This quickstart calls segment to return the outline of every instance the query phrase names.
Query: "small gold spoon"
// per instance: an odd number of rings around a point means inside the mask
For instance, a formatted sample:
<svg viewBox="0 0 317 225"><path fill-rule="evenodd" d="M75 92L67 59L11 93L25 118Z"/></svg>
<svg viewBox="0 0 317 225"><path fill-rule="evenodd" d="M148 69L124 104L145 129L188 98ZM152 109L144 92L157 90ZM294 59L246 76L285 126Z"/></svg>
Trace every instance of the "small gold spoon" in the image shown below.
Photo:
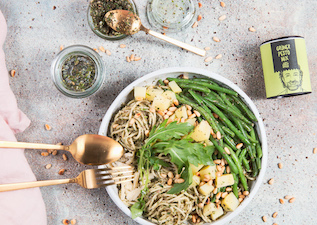
<svg viewBox="0 0 317 225"><path fill-rule="evenodd" d="M197 54L201 56L205 56L206 55L206 51L202 49L193 46L177 40L166 36L146 28L142 25L140 18L132 12L127 10L113 10L106 13L105 18L106 23L113 29L120 33L128 35L132 35L140 31L140 30L146 32L146 33L163 40L175 45L192 52Z"/></svg>
<svg viewBox="0 0 317 225"><path fill-rule="evenodd" d="M91 134L80 135L71 145L60 145L42 144L34 143L16 142L0 141L0 148L15 148L38 149L63 150L68 151L73 155L74 159L83 164L92 165L100 165L110 163L115 161L119 159L123 155L124 151L122 146L116 141L108 137L99 135Z"/></svg>

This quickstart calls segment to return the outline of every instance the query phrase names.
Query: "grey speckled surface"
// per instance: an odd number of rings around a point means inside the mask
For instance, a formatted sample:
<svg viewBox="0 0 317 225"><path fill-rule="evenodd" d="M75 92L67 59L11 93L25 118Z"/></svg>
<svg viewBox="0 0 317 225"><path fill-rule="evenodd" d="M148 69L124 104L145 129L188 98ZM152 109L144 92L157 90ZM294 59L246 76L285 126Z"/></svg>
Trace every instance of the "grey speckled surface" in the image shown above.
<svg viewBox="0 0 317 225"><path fill-rule="evenodd" d="M32 120L31 126L23 133L18 135L18 141L55 143L60 142L68 144L79 135L87 133L97 133L103 116L111 103L122 89L135 79L160 68L179 66L190 66L207 69L228 78L235 83L251 97L263 117L267 132L269 152L269 162L264 181L257 195L241 214L232 220L229 224L262 224L261 216L268 216L268 224L276 223L289 225L310 224L317 224L316 212L317 182L316 155L312 154L313 147L317 147L316 135L317 129L316 79L317 65L316 18L317 0L291 0L285 1L275 0L249 1L245 0L225 1L227 7L221 8L218 1L201 1L204 6L198 10L203 16L198 27L179 34L169 35L199 47L211 46L208 55L214 57L218 54L222 54L223 58L206 63L203 58L170 45L142 33L117 42L106 41L94 35L87 24L86 15L88 0L67 1L63 0L50 1L40 0L13 0L0 2L0 8L8 22L8 35L4 46L8 70L14 69L18 72L15 77L10 79L11 86L17 97L19 106ZM266 100L265 95L259 46L263 41L287 35L300 35L305 36L313 94L282 99ZM107 78L102 88L97 94L82 100L70 99L59 93L52 83L50 76L50 64L58 52L60 45L69 46L74 44L82 44L95 48L103 46L112 52L111 56L101 53L107 67ZM137 224L119 210L110 199L105 190L85 190L76 185L63 185L41 188L46 205L49 225L61 224L64 218L76 218L79 224ZM39 150L26 150L26 156L38 180L62 178L56 173L62 168L66 168L65 178L75 176L88 166L79 165L68 153L69 161L63 161L61 152L56 156L42 157ZM145 9L145 0L136 0L141 18L146 26ZM296 197L295 203L280 205L278 199L285 195L292 195ZM127 63L124 57L133 53L143 58L139 62ZM223 14L228 18L220 23L217 18ZM43 128L46 123L52 126L52 131L47 131ZM266 184L269 178L274 178L276 182L272 185ZM218 43L212 41L213 36L219 37L222 41ZM257 28L255 33L247 31L250 26ZM284 166L282 170L276 166L280 161ZM53 165L49 171L45 167L49 162ZM270 216L276 211L279 215L275 219ZM120 49L118 44L127 44L126 48Z"/></svg>

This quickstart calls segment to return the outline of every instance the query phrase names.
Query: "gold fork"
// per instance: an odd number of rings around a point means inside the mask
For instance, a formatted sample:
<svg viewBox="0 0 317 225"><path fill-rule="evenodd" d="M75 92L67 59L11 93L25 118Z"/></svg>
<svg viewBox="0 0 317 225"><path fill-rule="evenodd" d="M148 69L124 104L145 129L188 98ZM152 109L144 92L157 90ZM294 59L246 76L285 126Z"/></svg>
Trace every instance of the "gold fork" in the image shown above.
<svg viewBox="0 0 317 225"><path fill-rule="evenodd" d="M132 167L128 166L123 166L121 167L116 167L97 169L90 169L82 171L76 178L68 179L63 179L40 181L28 182L9 184L4 184L0 185L0 192L17 190L22 189L38 187L54 185L72 183L76 183L87 189L99 188L107 186L121 183L125 182L132 181L134 176Z"/></svg>

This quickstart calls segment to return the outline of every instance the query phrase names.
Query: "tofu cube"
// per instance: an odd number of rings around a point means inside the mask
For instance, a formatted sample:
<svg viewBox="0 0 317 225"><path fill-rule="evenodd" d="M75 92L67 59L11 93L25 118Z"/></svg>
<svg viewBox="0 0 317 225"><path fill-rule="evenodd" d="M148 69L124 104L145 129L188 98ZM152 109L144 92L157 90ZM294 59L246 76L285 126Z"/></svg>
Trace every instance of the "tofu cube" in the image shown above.
<svg viewBox="0 0 317 225"><path fill-rule="evenodd" d="M192 187L196 186L200 184L200 177L196 175L193 175L192 180L192 184L191 185Z"/></svg>
<svg viewBox="0 0 317 225"><path fill-rule="evenodd" d="M232 191L231 193L226 196L221 202L221 204L224 210L227 211L233 211L238 207L240 203L238 199L236 197Z"/></svg>
<svg viewBox="0 0 317 225"><path fill-rule="evenodd" d="M182 106L176 110L175 113L176 117L178 118L182 118L186 119L188 118L187 111L185 106Z"/></svg>
<svg viewBox="0 0 317 225"><path fill-rule="evenodd" d="M182 90L175 81L171 81L170 83L169 81L169 86L174 93L178 93L182 92Z"/></svg>
<svg viewBox="0 0 317 225"><path fill-rule="evenodd" d="M172 104L175 99L177 99L175 93L169 90L166 91L162 93L164 94L162 94L166 99L170 100L171 104Z"/></svg>
<svg viewBox="0 0 317 225"><path fill-rule="evenodd" d="M203 120L196 126L191 136L196 142L200 142L203 141L208 140L210 136L211 128L208 122L204 120Z"/></svg>
<svg viewBox="0 0 317 225"><path fill-rule="evenodd" d="M234 183L234 179L232 174L225 174L219 177L216 177L215 182L217 188L219 188L233 185Z"/></svg>
<svg viewBox="0 0 317 225"><path fill-rule="evenodd" d="M190 167L192 171L193 175L197 175L195 174L205 165L201 164L198 164L198 166L196 166L192 164L190 164Z"/></svg>
<svg viewBox="0 0 317 225"><path fill-rule="evenodd" d="M170 107L170 101L167 99L162 95L156 95L153 100L153 107L157 110L165 111L166 110Z"/></svg>
<svg viewBox="0 0 317 225"><path fill-rule="evenodd" d="M196 118L189 118L191 119L187 119L185 122L189 123L194 126L195 126Z"/></svg>
<svg viewBox="0 0 317 225"><path fill-rule="evenodd" d="M201 181L203 181L205 175L209 175L211 179L215 179L216 177L216 165L212 165L212 166L209 165L204 167L199 171L200 175Z"/></svg>
<svg viewBox="0 0 317 225"><path fill-rule="evenodd" d="M223 208L221 207L217 208L216 209L216 210L212 212L211 216L212 220L216 220L217 219L224 214Z"/></svg>
<svg viewBox="0 0 317 225"><path fill-rule="evenodd" d="M209 203L211 204L206 204L203 209L203 215L207 217L212 214L212 213L216 211L217 207L216 207L215 203Z"/></svg>
<svg viewBox="0 0 317 225"><path fill-rule="evenodd" d="M214 190L214 186L212 185L207 184L209 183L205 183L205 184L199 187L198 190L199 193L206 196L207 195L208 195Z"/></svg>
<svg viewBox="0 0 317 225"><path fill-rule="evenodd" d="M134 87L134 96L135 100L140 101L145 99L146 95L146 87Z"/></svg>

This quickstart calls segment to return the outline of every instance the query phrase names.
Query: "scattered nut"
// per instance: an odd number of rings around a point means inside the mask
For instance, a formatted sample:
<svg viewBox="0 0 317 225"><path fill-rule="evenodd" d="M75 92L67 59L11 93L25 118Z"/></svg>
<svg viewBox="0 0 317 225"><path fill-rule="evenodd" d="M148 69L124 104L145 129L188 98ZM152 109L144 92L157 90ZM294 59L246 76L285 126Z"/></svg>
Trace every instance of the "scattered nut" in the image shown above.
<svg viewBox="0 0 317 225"><path fill-rule="evenodd" d="M222 54L218 54L215 58L215 59L219 59L222 58Z"/></svg>
<svg viewBox="0 0 317 225"><path fill-rule="evenodd" d="M280 204L284 204L284 200L283 199L279 199Z"/></svg>
<svg viewBox="0 0 317 225"><path fill-rule="evenodd" d="M316 154L317 152L317 148L314 148L313 150L313 154Z"/></svg>
<svg viewBox="0 0 317 225"><path fill-rule="evenodd" d="M109 57L111 54L110 50L107 49L105 52Z"/></svg>
<svg viewBox="0 0 317 225"><path fill-rule="evenodd" d="M50 169L52 166L52 164L48 164L44 167L47 169Z"/></svg>
<svg viewBox="0 0 317 225"><path fill-rule="evenodd" d="M271 178L268 182L268 184L272 185L274 182L274 178Z"/></svg>
<svg viewBox="0 0 317 225"><path fill-rule="evenodd" d="M206 59L203 61L208 62L212 61L213 58L210 56L206 58L204 58Z"/></svg>
<svg viewBox="0 0 317 225"><path fill-rule="evenodd" d="M125 48L127 46L124 44L120 44L119 47L121 48Z"/></svg>
<svg viewBox="0 0 317 225"><path fill-rule="evenodd" d="M169 178L168 182L167 183L168 185L172 185L173 180L171 179L173 178Z"/></svg>
<svg viewBox="0 0 317 225"><path fill-rule="evenodd" d="M197 20L198 21L200 21L202 19L202 15L198 15Z"/></svg>
<svg viewBox="0 0 317 225"><path fill-rule="evenodd" d="M168 177L167 176L165 173L161 173L161 177L164 178Z"/></svg>
<svg viewBox="0 0 317 225"><path fill-rule="evenodd" d="M219 17L218 20L221 21L225 20L226 19L226 15L223 15Z"/></svg>
<svg viewBox="0 0 317 225"><path fill-rule="evenodd" d="M45 129L49 131L51 130L51 126L47 124L45 124Z"/></svg>
<svg viewBox="0 0 317 225"><path fill-rule="evenodd" d="M230 155L231 153L230 150L227 147L224 147L224 149L227 154ZM220 133L219 131L217 133L219 132ZM221 134L220 135L221 135Z"/></svg>
<svg viewBox="0 0 317 225"><path fill-rule="evenodd" d="M15 70L11 70L10 73L11 77L14 77L16 73L16 71Z"/></svg>
<svg viewBox="0 0 317 225"><path fill-rule="evenodd" d="M195 21L192 26L192 28L196 28L198 26L198 22L196 21Z"/></svg>
<svg viewBox="0 0 317 225"><path fill-rule="evenodd" d="M253 27L250 27L249 30L251 32L255 32L257 30Z"/></svg>
<svg viewBox="0 0 317 225"><path fill-rule="evenodd" d="M289 195L287 195L283 197L285 198L283 199L289 199L293 197Z"/></svg>
<svg viewBox="0 0 317 225"><path fill-rule="evenodd" d="M168 172L168 177L170 178L174 178L174 174L172 172Z"/></svg>
<svg viewBox="0 0 317 225"><path fill-rule="evenodd" d="M207 51L211 49L210 47L205 47L204 49Z"/></svg>
<svg viewBox="0 0 317 225"><path fill-rule="evenodd" d="M127 62L131 62L130 57L128 56L126 56L126 60Z"/></svg>
<svg viewBox="0 0 317 225"><path fill-rule="evenodd" d="M106 51L102 45L101 47L100 45L99 50L105 53L105 51Z"/></svg>
<svg viewBox="0 0 317 225"><path fill-rule="evenodd" d="M291 197L293 198L289 199L289 203L293 203L295 201L295 197Z"/></svg>
<svg viewBox="0 0 317 225"><path fill-rule="evenodd" d="M68 159L67 155L65 154L62 155L64 161L67 161Z"/></svg>
<svg viewBox="0 0 317 225"><path fill-rule="evenodd" d="M212 37L213 41L218 42L220 42L220 39L217 37L213 37L213 39Z"/></svg>
<svg viewBox="0 0 317 225"><path fill-rule="evenodd" d="M198 5L200 9L202 7L202 3L199 2Z"/></svg>
<svg viewBox="0 0 317 225"><path fill-rule="evenodd" d="M243 143L240 143L236 145L236 148L239 149L243 146Z"/></svg>
<svg viewBox="0 0 317 225"><path fill-rule="evenodd" d="M267 222L267 217L266 216L262 216L262 218L263 222Z"/></svg>
<svg viewBox="0 0 317 225"><path fill-rule="evenodd" d="M174 182L177 183L183 183L185 180L181 178L177 179L176 178Z"/></svg>
<svg viewBox="0 0 317 225"><path fill-rule="evenodd" d="M50 154L52 154L53 150L51 149L47 149L47 152Z"/></svg>
<svg viewBox="0 0 317 225"><path fill-rule="evenodd" d="M61 52L64 48L64 46L62 45L60 45L60 50Z"/></svg>
<svg viewBox="0 0 317 225"><path fill-rule="evenodd" d="M133 54L131 54L130 59L130 61L134 61L135 57L135 55Z"/></svg>
<svg viewBox="0 0 317 225"><path fill-rule="evenodd" d="M272 216L274 218L276 218L278 214L277 212L274 212Z"/></svg>
<svg viewBox="0 0 317 225"><path fill-rule="evenodd" d="M220 2L220 6L224 8L226 6L224 2Z"/></svg>
<svg viewBox="0 0 317 225"><path fill-rule="evenodd" d="M199 208L203 208L204 206L204 204L203 203L199 203L198 206Z"/></svg>
<svg viewBox="0 0 317 225"><path fill-rule="evenodd" d="M278 168L281 169L283 168L283 164L282 163L278 163Z"/></svg>
<svg viewBox="0 0 317 225"><path fill-rule="evenodd" d="M65 173L65 169L60 169L62 170L59 170L58 174L61 175L63 175Z"/></svg>
<svg viewBox="0 0 317 225"><path fill-rule="evenodd" d="M41 156L48 156L50 154L47 152L41 152Z"/></svg>
<svg viewBox="0 0 317 225"><path fill-rule="evenodd" d="M77 219L73 219L70 221L71 225L75 225L77 221L75 220Z"/></svg>
<svg viewBox="0 0 317 225"><path fill-rule="evenodd" d="M134 61L138 61L141 60L141 57L136 56L134 59Z"/></svg>
<svg viewBox="0 0 317 225"><path fill-rule="evenodd" d="M69 220L65 219L61 222L65 225L68 225L69 224Z"/></svg>
<svg viewBox="0 0 317 225"><path fill-rule="evenodd" d="M248 196L249 195L249 191L245 191L244 190L243 195Z"/></svg>
<svg viewBox="0 0 317 225"><path fill-rule="evenodd" d="M58 151L57 150L53 150L52 153L52 155L55 155L53 156L57 155Z"/></svg>

